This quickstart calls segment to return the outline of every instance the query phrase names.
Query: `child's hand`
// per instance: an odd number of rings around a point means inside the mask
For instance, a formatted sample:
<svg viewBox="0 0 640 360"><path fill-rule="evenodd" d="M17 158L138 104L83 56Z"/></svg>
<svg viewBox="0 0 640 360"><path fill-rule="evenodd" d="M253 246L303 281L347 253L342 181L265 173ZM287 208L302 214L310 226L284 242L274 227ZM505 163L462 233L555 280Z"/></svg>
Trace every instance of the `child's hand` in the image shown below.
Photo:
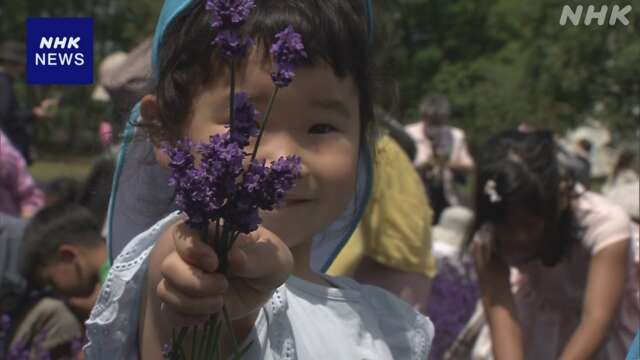
<svg viewBox="0 0 640 360"><path fill-rule="evenodd" d="M162 311L173 317L177 325L189 325L201 323L210 315L219 312L225 303L232 319L242 318L258 310L271 296L274 290L288 278L293 266L293 258L287 246L274 234L262 227L248 236L240 235L228 255L229 273L225 276L217 272L219 261L217 255L211 247L203 242L199 234L191 229L181 221L168 230L176 248L163 260L160 268L162 277L156 289L158 298L163 302Z"/></svg>
<svg viewBox="0 0 640 360"><path fill-rule="evenodd" d="M509 269L505 262L495 252L495 246L493 238L486 230L481 230L477 236L474 239L471 246L471 252L473 256L476 271L481 287L486 288L493 283L499 280L504 280L508 281Z"/></svg>

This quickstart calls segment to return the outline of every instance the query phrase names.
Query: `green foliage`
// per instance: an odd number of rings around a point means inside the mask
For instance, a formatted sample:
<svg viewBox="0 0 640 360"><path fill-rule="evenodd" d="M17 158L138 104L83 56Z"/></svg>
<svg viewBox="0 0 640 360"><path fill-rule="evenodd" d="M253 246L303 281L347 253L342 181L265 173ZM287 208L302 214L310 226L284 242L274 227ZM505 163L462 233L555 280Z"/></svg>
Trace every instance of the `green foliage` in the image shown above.
<svg viewBox="0 0 640 360"><path fill-rule="evenodd" d="M450 97L454 110L454 122L473 133L472 141L481 141L492 132L524 122L561 131L583 122L587 115L595 116L623 135L631 135L638 127L640 106L640 4L634 0L539 0L533 1L511 0L376 0L376 31L375 54L382 86L381 103L388 108L394 108L405 122L416 121L415 110L421 97L430 93L441 92ZM95 69L106 55L117 50L129 50L152 33L162 1L158 0L62 0L0 1L0 41L24 39L26 16L92 16L95 22ZM72 124L94 124L102 114L89 100L90 87L28 87L24 102L34 104L51 94L63 96L63 120ZM563 5L594 5L598 8L602 5L634 5L629 25L559 26L559 20Z"/></svg>
<svg viewBox="0 0 640 360"><path fill-rule="evenodd" d="M640 69L637 65L640 61L640 4L629 1L577 1L539 0L532 2L517 0L388 0L379 3L378 20L382 31L391 32L393 36L379 36L380 42L396 41L384 47L378 59L383 69L393 68L400 83L401 103L405 122L415 121L415 107L425 94L439 92L449 96L454 109L454 122L472 132L476 141L481 141L491 133L524 122L561 131L580 123L598 107L597 117L614 129L628 135L638 128L639 115L633 113L633 107L640 107ZM598 10L604 3L610 7L615 3L622 7L630 4L636 6L627 17L632 23L628 26L621 25L561 26L559 20L563 5L595 5Z"/></svg>
<svg viewBox="0 0 640 360"><path fill-rule="evenodd" d="M104 57L115 51L129 51L144 39L152 35L162 2L158 0L137 0L133 1L121 0L66 0L62 1L40 0L22 0L18 1L0 1L0 43L8 40L24 42L26 38L26 18L31 17L92 17L94 21L94 77L97 81L99 64ZM100 151L97 135L98 123L110 115L105 108L105 104L97 103L90 99L94 86L25 86L24 79L17 79L16 88L22 107L33 107L49 96L60 98L60 107L55 116L38 125L38 141L40 148L56 152L61 149L71 152L87 151L94 152Z"/></svg>

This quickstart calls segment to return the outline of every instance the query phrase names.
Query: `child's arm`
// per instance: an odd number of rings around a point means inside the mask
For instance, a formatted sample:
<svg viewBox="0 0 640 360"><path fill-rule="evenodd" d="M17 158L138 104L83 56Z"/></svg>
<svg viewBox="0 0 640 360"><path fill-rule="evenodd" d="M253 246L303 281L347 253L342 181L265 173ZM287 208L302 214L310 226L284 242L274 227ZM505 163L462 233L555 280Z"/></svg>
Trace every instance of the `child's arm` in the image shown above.
<svg viewBox="0 0 640 360"><path fill-rule="evenodd" d="M431 279L422 274L395 269L365 256L357 268L354 274L354 278L360 282L381 287L395 294L411 305L418 311L424 314L427 314L427 305L430 294L431 286Z"/></svg>
<svg viewBox="0 0 640 360"><path fill-rule="evenodd" d="M182 222L172 226L160 237L151 254L145 287L142 314L140 321L140 348L142 359L162 359L162 346L169 343L172 328L176 327L203 323L209 315L219 312L225 302L233 320L234 333L240 342L248 335L253 326L260 308L271 296L273 291L287 279L293 266L293 260L289 249L277 236L262 228L248 236L242 236L237 240L233 250L229 254L229 268L231 276L227 277L215 272L218 266L218 259L214 251L207 245L203 243L198 234L190 230ZM187 352L191 341L184 341Z"/></svg>
<svg viewBox="0 0 640 360"><path fill-rule="evenodd" d="M504 262L492 253L489 244L473 243L473 253L481 291L481 298L486 318L491 330L491 338L494 356L496 360L519 360L524 359L522 332L517 318L515 304L509 283L509 268Z"/></svg>
<svg viewBox="0 0 640 360"><path fill-rule="evenodd" d="M607 334L610 325L623 294L628 253L629 240L618 242L605 248L594 255L591 260L582 314L580 323L563 352L561 358L563 360L592 358L600 348Z"/></svg>

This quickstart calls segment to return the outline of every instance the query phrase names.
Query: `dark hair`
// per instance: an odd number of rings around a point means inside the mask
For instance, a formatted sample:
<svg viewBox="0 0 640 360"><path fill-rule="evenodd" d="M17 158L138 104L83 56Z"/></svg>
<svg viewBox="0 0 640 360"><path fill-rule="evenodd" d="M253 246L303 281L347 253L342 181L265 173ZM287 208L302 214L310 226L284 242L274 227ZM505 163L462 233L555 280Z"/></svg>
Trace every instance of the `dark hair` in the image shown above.
<svg viewBox="0 0 640 360"><path fill-rule="evenodd" d="M578 144L585 152L590 153L592 149L593 145L592 145L591 141L590 141L586 139L580 139L578 142Z"/></svg>
<svg viewBox="0 0 640 360"><path fill-rule="evenodd" d="M37 269L56 260L54 255L59 247L64 244L75 244L92 248L105 241L100 234L100 228L89 211L83 207L76 204L60 204L43 208L28 223L22 240L21 261L21 272L25 278L32 279Z"/></svg>
<svg viewBox="0 0 640 360"><path fill-rule="evenodd" d="M306 65L313 65L325 62L330 65L336 75L341 78L352 76L358 89L362 140L367 138L373 116L371 73L369 58L367 13L364 0L309 0L305 1L283 0L256 0L256 7L249 19L239 31L255 40L258 47L264 50L265 59L269 58L268 51L276 33L291 24L302 36L309 61ZM209 15L205 8L205 1L195 0L170 24L165 33L159 51L159 73L156 85L156 92L159 109L159 120L145 125L153 140L177 141L175 134L181 134L192 107L192 100L199 89L213 80L214 74L221 67L221 63L217 61L214 47L209 45L214 35L209 23Z"/></svg>
<svg viewBox="0 0 640 360"><path fill-rule="evenodd" d="M98 223L102 224L105 220L107 213L112 186L112 180L115 172L116 164L115 159L108 157L104 157L95 162L85 182L79 197L79 204L85 207L91 212Z"/></svg>
<svg viewBox="0 0 640 360"><path fill-rule="evenodd" d="M515 130L510 130L498 134L490 139L479 153L475 190L475 219L469 234L468 245L472 237L483 225L504 223L507 214L515 208L525 208L534 215L543 219L545 224L544 246L540 259L545 265L550 266L557 264L567 252L577 235L573 214L570 206L561 209L560 199L563 195L569 197L570 184L558 161L558 148L551 132L547 131L535 131L526 133ZM500 197L493 199L485 189L489 181L495 182L495 193ZM502 239L496 239L498 252ZM567 190L561 189L563 182Z"/></svg>
<svg viewBox="0 0 640 360"><path fill-rule="evenodd" d="M633 151L629 149L625 149L619 155L613 170L612 175L614 181L618 176L622 170L629 169L634 169L636 159L636 155Z"/></svg>
<svg viewBox="0 0 640 360"><path fill-rule="evenodd" d="M68 177L60 177L53 180L47 184L46 189L46 195L55 197L55 202L47 205L65 204L74 203L78 201L80 190L80 183L76 179Z"/></svg>
<svg viewBox="0 0 640 360"><path fill-rule="evenodd" d="M451 114L450 104L447 97L444 95L437 94L427 96L421 100L419 108L420 115L434 125L441 125L447 123Z"/></svg>

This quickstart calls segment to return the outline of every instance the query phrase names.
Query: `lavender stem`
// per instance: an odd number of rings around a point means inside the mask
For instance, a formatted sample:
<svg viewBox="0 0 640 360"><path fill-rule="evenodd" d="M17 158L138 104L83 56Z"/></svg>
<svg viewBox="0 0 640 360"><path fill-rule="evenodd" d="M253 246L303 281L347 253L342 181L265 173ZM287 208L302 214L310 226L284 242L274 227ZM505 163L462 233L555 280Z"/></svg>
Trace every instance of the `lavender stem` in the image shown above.
<svg viewBox="0 0 640 360"><path fill-rule="evenodd" d="M258 148L269 118L272 111L274 102L279 89L276 85L272 94L268 104L267 110L263 118L262 125L260 129L252 155L250 163L254 161L257 155Z"/></svg>

